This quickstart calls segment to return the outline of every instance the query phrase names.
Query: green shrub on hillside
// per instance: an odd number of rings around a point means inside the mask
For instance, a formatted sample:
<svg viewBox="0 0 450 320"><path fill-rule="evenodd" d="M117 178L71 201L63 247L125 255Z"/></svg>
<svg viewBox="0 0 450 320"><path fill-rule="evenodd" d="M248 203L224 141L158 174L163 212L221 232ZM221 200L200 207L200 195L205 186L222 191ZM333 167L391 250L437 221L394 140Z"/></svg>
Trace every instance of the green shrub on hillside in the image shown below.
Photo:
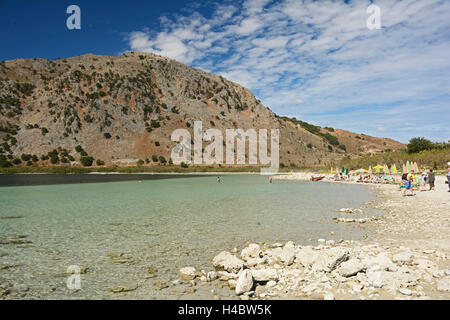
<svg viewBox="0 0 450 320"><path fill-rule="evenodd" d="M87 156L82 156L80 159L81 164L86 167L92 166L93 160L94 160L93 157Z"/></svg>

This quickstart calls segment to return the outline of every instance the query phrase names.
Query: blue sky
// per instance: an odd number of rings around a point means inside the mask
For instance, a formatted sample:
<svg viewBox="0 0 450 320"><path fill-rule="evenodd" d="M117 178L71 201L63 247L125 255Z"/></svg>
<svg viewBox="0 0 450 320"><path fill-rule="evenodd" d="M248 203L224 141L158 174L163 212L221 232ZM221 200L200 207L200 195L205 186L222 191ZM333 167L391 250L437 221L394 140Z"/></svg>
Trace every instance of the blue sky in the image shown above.
<svg viewBox="0 0 450 320"><path fill-rule="evenodd" d="M201 69L222 75L251 89L262 102L278 114L290 116L322 126L331 126L376 136L390 137L405 142L416 136L423 136L436 141L450 140L450 1L443 0L319 1L299 0L185 1L40 1L0 0L0 60L40 57L51 59L90 53L109 55L118 55L131 50L157 53ZM66 25L66 7L75 3L81 7L81 30L67 30ZM369 14L365 11L372 2L381 8L381 30L369 30L366 25Z"/></svg>

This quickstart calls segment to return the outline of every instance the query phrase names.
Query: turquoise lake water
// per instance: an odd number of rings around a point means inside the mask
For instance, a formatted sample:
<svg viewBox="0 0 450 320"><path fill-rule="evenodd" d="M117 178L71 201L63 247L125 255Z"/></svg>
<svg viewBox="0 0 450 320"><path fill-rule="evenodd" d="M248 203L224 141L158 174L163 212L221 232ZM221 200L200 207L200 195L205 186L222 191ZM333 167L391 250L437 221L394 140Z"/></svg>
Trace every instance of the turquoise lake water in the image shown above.
<svg viewBox="0 0 450 320"><path fill-rule="evenodd" d="M312 244L319 238L332 239L360 239L366 232L358 227L333 223L332 218L340 215L335 211L343 207L360 207L363 203L376 199L367 186L307 182L279 181L269 184L266 176L252 175L224 175L219 185L215 176L154 180L32 186L0 187L0 264L13 264L18 266L0 271L0 278L31 287L22 298L163 298L191 298L204 297L205 292L201 290L189 295L183 294L172 288L156 290L151 281L166 281L174 279L180 266L192 266L211 269L213 256L223 250L240 249L248 242L284 242L290 240L302 244ZM89 270L84 276L82 290L75 292L66 289L64 271L71 265L87 266ZM117 285L139 285L137 290L119 294L112 294L106 290ZM112 264L110 255L121 255L130 259L130 263ZM148 266L158 269L155 278L146 280ZM10 243L7 239L24 239L30 243Z"/></svg>

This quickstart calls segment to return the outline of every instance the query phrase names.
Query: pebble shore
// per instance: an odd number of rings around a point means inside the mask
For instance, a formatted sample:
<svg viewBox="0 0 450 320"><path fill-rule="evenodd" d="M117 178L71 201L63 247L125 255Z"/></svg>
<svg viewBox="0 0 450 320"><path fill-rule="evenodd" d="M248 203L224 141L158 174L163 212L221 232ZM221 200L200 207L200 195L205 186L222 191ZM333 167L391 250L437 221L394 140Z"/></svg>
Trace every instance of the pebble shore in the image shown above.
<svg viewBox="0 0 450 320"><path fill-rule="evenodd" d="M323 300L346 299L450 299L450 195L442 177L436 177L437 191L417 192L415 196L401 196L398 186L381 184L371 185L380 200L369 204L373 208L384 210L384 214L380 217L362 218L353 217L363 213L365 208L342 208L339 213L351 216L347 218L334 218L336 223L363 223L371 228L371 236L362 241L337 240L318 239L316 245L298 245L291 241L284 243L249 243L241 251L235 248L229 251L222 251L215 256L208 271L187 267L179 270L180 279L210 283L218 288L230 288L230 299L238 298L243 300L264 299L316 299ZM278 180L306 180L310 177L304 174L279 176ZM214 288L211 292L212 298L217 299Z"/></svg>

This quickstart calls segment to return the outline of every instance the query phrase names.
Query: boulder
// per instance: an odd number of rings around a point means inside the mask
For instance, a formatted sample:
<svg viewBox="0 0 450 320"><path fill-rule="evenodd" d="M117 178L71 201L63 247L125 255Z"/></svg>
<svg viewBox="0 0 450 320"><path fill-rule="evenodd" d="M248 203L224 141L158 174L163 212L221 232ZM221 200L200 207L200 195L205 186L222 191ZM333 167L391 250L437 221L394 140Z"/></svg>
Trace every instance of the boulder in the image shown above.
<svg viewBox="0 0 450 320"><path fill-rule="evenodd" d="M325 293L323 299L326 300L335 300L335 298L333 294L331 293Z"/></svg>
<svg viewBox="0 0 450 320"><path fill-rule="evenodd" d="M359 272L364 270L364 264L358 259L354 259L354 258L347 261L342 262L339 267L338 272L341 276L348 277L354 276L355 275Z"/></svg>
<svg viewBox="0 0 450 320"><path fill-rule="evenodd" d="M280 258L283 263L288 266L292 264L294 261L296 253L295 247L285 246L282 250Z"/></svg>
<svg viewBox="0 0 450 320"><path fill-rule="evenodd" d="M184 267L179 270L179 275L181 279L186 280L192 280L196 278L198 274L198 273L194 267Z"/></svg>
<svg viewBox="0 0 450 320"><path fill-rule="evenodd" d="M448 276L443 278L437 282L437 290L443 292L450 292L450 277Z"/></svg>
<svg viewBox="0 0 450 320"><path fill-rule="evenodd" d="M226 271L218 271L217 274L220 280L227 281L230 279L237 279L238 277L238 275L234 273L230 273Z"/></svg>
<svg viewBox="0 0 450 320"><path fill-rule="evenodd" d="M253 286L253 279L252 274L249 269L245 269L241 274L238 279L236 285L235 291L237 295L241 295L242 294L251 291L251 290Z"/></svg>
<svg viewBox="0 0 450 320"><path fill-rule="evenodd" d="M260 258L261 249L259 245L253 243L248 246L241 251L241 258L246 261L249 259L256 258Z"/></svg>
<svg viewBox="0 0 450 320"><path fill-rule="evenodd" d="M396 272L382 271L378 271L368 270L366 273L367 278L370 286L377 288L385 288L393 293L397 291L401 288L406 288L412 286L417 285L420 276L414 273L398 271Z"/></svg>
<svg viewBox="0 0 450 320"><path fill-rule="evenodd" d="M412 294L412 290L405 288L401 288L400 287L399 292L404 295L411 296Z"/></svg>
<svg viewBox="0 0 450 320"><path fill-rule="evenodd" d="M379 253L376 257L365 257L362 262L364 262L363 263L367 269L377 267L379 270L383 271L396 271L397 267L387 255L386 253L382 252L383 253Z"/></svg>
<svg viewBox="0 0 450 320"><path fill-rule="evenodd" d="M437 268L436 264L429 260L425 259L418 259L413 263L418 266L416 267L418 268L425 271L432 272L437 270Z"/></svg>
<svg viewBox="0 0 450 320"><path fill-rule="evenodd" d="M314 250L310 247L302 247L301 249L297 251L295 258L296 262L302 265L302 266L306 268L311 267L318 258L319 254L316 250Z"/></svg>
<svg viewBox="0 0 450 320"><path fill-rule="evenodd" d="M349 260L349 254L348 250L342 247L333 247L333 248L322 250L318 256L317 261L313 262L312 269L316 271L321 271L330 272L337 268L343 262Z"/></svg>
<svg viewBox="0 0 450 320"><path fill-rule="evenodd" d="M207 281L212 281L217 279L218 277L217 272L213 271L209 272L208 272L206 277L207 279Z"/></svg>
<svg viewBox="0 0 450 320"><path fill-rule="evenodd" d="M401 265L411 265L413 260L414 256L411 252L405 251L404 251L393 256L393 261L398 264Z"/></svg>
<svg viewBox="0 0 450 320"><path fill-rule="evenodd" d="M263 282L268 281L274 280L272 281L277 281L279 277L278 276L277 272L275 269L267 268L266 269L262 269L256 270L258 269L252 269L251 272L252 276L255 281L259 281Z"/></svg>
<svg viewBox="0 0 450 320"><path fill-rule="evenodd" d="M236 287L237 281L233 279L229 279L231 280L228 280L228 284L230 288L231 289L235 289Z"/></svg>
<svg viewBox="0 0 450 320"><path fill-rule="evenodd" d="M248 258L246 259L246 263L248 267L252 267L263 264L267 262L267 257L262 257L264 258Z"/></svg>
<svg viewBox="0 0 450 320"><path fill-rule="evenodd" d="M296 255L296 249L293 247L288 246L283 248L278 247L273 249L267 250L267 253L269 257L269 261L272 263L282 263L289 266L293 263Z"/></svg>
<svg viewBox="0 0 450 320"><path fill-rule="evenodd" d="M366 272L366 276L367 284L372 287L377 288L381 288L383 285L382 271L374 269L370 269Z"/></svg>
<svg viewBox="0 0 450 320"><path fill-rule="evenodd" d="M255 295L259 297L264 297L266 294L267 288L264 286L260 286L262 285L258 286L257 286L255 290Z"/></svg>
<svg viewBox="0 0 450 320"><path fill-rule="evenodd" d="M240 259L234 255L229 252L225 251L223 251L213 258L213 265L216 269L217 270L224 270L233 273L237 273L244 266L244 262Z"/></svg>

